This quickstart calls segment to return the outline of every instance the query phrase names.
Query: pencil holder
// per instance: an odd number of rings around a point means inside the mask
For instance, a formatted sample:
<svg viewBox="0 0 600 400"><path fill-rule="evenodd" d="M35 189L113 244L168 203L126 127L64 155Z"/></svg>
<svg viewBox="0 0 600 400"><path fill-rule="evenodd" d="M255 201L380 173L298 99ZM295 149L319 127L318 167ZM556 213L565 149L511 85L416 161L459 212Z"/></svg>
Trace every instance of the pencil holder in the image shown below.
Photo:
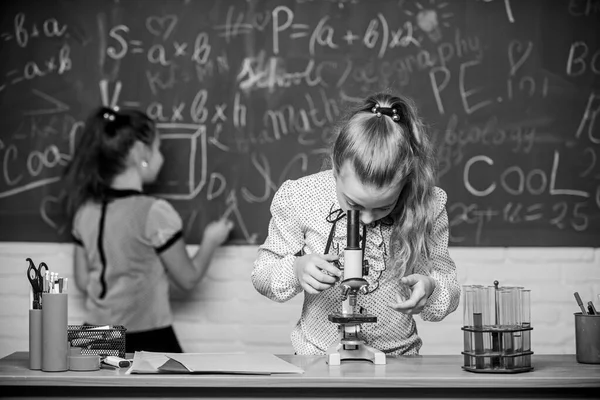
<svg viewBox="0 0 600 400"><path fill-rule="evenodd" d="M579 312L574 314L575 320L576 361L580 363L595 364L600 364L600 315L590 315Z"/></svg>
<svg viewBox="0 0 600 400"><path fill-rule="evenodd" d="M42 309L30 309L29 312L29 368L33 370L41 370L42 350Z"/></svg>
<svg viewBox="0 0 600 400"><path fill-rule="evenodd" d="M464 362L463 369L472 372L495 373L515 373L532 371L531 362L531 334L530 307L530 290L519 287L499 287L496 280L493 286L473 285L463 286L463 312L464 324L462 328L464 337Z"/></svg>
<svg viewBox="0 0 600 400"><path fill-rule="evenodd" d="M47 372L64 371L68 369L67 357L68 353L67 328L68 304L68 298L66 293L42 293L42 299L43 308L42 313L42 370Z"/></svg>

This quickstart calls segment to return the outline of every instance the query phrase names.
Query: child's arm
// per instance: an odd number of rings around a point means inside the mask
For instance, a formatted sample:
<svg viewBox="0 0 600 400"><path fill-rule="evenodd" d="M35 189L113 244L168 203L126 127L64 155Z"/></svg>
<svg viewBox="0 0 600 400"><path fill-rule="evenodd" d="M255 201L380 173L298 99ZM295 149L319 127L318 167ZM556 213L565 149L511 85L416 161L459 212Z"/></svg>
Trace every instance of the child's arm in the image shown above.
<svg viewBox="0 0 600 400"><path fill-rule="evenodd" d="M436 188L436 194L438 207L430 242L431 244L430 250L431 258L428 272L422 271L421 273L430 277L435 281L435 287L428 299L421 313L422 319L426 321L440 321L457 308L460 300L461 289L457 279L456 266L449 253L448 249L449 229L448 218L445 206L447 198L446 194L442 189Z"/></svg>
<svg viewBox="0 0 600 400"><path fill-rule="evenodd" d="M436 188L436 194L438 207L432 235L429 239L431 259L420 263L412 274L402 277L401 283L410 287L410 295L409 299L403 299L401 295L397 294L396 302L388 305L397 311L410 315L421 314L422 319L428 321L439 321L452 312L457 308L460 296L460 287L457 280L456 267L448 252L448 220L445 208L446 194L440 189Z"/></svg>
<svg viewBox="0 0 600 400"><path fill-rule="evenodd" d="M194 288L203 277L211 262L215 249L225 242L233 226L232 222L225 219L221 219L210 223L206 226L199 249L194 256L189 256L183 236L183 223L180 216L170 203L163 199L158 199L152 205L148 213L145 228L144 237L157 253L166 271L171 283L186 291Z"/></svg>
<svg viewBox="0 0 600 400"><path fill-rule="evenodd" d="M285 181L275 194L270 209L272 216L269 225L267 238L264 244L259 247L257 258L254 263L254 268L251 275L252 282L257 291L263 295L277 302L284 302L292 298L303 290L295 273L294 266L296 255L302 249L304 242L304 237L300 223L295 216L295 207L300 207L299 200L298 189L294 187L292 181Z"/></svg>
<svg viewBox="0 0 600 400"><path fill-rule="evenodd" d="M84 247L80 245L74 245L74 255L73 259L75 283L78 289L84 293L86 293L88 281L89 281L89 272L87 263L87 259Z"/></svg>
<svg viewBox="0 0 600 400"><path fill-rule="evenodd" d="M205 230L202 241L196 254L192 257L188 255L185 242L182 238L177 239L172 245L160 253L161 260L168 272L170 277L176 285L185 290L191 290L202 280L212 260L215 250L226 240L234 224L230 221L223 219L209 224Z"/></svg>

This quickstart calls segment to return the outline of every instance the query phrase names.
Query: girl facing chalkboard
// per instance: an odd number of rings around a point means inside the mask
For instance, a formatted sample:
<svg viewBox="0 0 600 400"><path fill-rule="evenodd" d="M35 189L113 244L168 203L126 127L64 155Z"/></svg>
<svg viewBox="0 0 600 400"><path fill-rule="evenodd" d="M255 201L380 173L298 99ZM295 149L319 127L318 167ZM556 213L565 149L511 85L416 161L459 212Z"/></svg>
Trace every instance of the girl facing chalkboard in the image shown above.
<svg viewBox="0 0 600 400"><path fill-rule="evenodd" d="M366 294L358 296L358 305L377 317L378 322L361 325L362 337L367 344L389 355L418 354L421 345L413 315L418 314L426 321L439 321L456 309L459 303L460 293L455 264L448 253L448 220L445 208L447 197L443 190L435 186L434 159L428 137L411 101L386 94L377 94L368 98L342 121L331 154L331 169L298 179L285 181L275 194L270 210L272 215L266 240L259 248L252 275L252 282L259 292L274 301L285 302L304 290L304 302L301 317L290 335L296 354L326 354L331 345L339 343L338 326L327 318L341 310L340 268L347 232L347 209L359 210L364 257L368 264Z"/></svg>
<svg viewBox="0 0 600 400"><path fill-rule="evenodd" d="M190 290L201 280L209 266L215 250L227 239L234 223L224 219L212 222L205 228L202 241L195 256L189 258L182 235L182 219L168 201L143 194L143 185L155 181L164 161L160 149L160 138L153 121L144 113L137 111L118 111L101 107L90 116L81 134L72 160L65 171L67 194L65 203L72 226L72 233L75 241L74 264L75 281L79 289L86 294L87 323L94 325L123 325L126 329L126 352L143 351L178 352L182 350L172 327L172 316L169 301L169 280L182 289Z"/></svg>

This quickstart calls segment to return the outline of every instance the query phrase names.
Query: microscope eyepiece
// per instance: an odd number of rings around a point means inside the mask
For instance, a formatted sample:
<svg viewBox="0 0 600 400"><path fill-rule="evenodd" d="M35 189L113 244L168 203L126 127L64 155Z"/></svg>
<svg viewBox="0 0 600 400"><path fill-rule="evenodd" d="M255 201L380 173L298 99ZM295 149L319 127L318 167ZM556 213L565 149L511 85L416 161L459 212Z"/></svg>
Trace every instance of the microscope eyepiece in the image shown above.
<svg viewBox="0 0 600 400"><path fill-rule="evenodd" d="M360 212L359 210L349 209L347 212L347 249L360 249L360 236L359 231Z"/></svg>

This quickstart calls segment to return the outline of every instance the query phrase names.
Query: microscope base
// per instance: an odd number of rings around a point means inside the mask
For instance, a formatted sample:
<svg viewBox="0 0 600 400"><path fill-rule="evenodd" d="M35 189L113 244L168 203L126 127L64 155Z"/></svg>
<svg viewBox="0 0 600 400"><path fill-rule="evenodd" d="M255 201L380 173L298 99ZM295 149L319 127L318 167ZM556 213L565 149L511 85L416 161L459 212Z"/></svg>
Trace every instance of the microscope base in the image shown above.
<svg viewBox="0 0 600 400"><path fill-rule="evenodd" d="M344 349L344 345L340 343L336 345L332 345L328 351L328 365L341 365L341 362L347 360L363 360L370 361L374 364L379 365L386 365L386 357L383 352L364 343L356 344L357 349L348 350Z"/></svg>

